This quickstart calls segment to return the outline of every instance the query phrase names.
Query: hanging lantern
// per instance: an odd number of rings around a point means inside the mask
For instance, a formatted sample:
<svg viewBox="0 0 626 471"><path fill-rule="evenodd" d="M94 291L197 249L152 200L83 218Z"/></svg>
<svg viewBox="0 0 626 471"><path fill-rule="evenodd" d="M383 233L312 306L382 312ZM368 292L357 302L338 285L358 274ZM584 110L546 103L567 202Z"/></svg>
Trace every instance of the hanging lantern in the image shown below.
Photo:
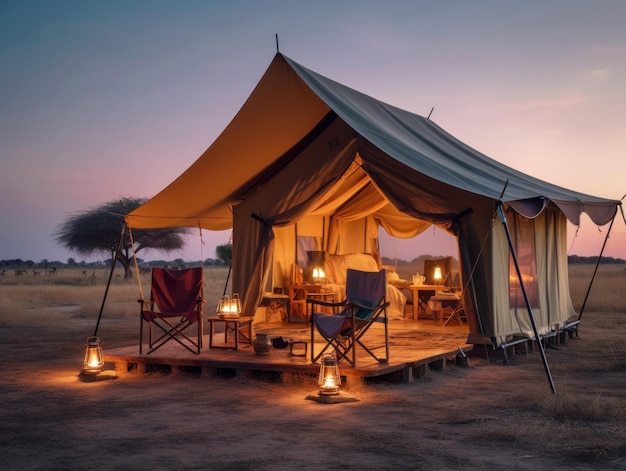
<svg viewBox="0 0 626 471"><path fill-rule="evenodd" d="M318 383L320 387L319 394L322 395L334 395L339 393L339 387L341 383L341 379L337 361L334 354L325 354L322 358Z"/></svg>
<svg viewBox="0 0 626 471"><path fill-rule="evenodd" d="M217 313L220 318L238 318L241 312L241 302L238 294L234 293L231 298L227 295L222 296L219 301L217 307Z"/></svg>
<svg viewBox="0 0 626 471"><path fill-rule="evenodd" d="M104 365L103 352L101 347L99 338L95 336L87 337L85 356L84 361L83 372L89 374L97 374L101 372Z"/></svg>
<svg viewBox="0 0 626 471"><path fill-rule="evenodd" d="M433 277L434 281L438 284L441 283L442 277L442 271L440 267L436 267L434 268Z"/></svg>

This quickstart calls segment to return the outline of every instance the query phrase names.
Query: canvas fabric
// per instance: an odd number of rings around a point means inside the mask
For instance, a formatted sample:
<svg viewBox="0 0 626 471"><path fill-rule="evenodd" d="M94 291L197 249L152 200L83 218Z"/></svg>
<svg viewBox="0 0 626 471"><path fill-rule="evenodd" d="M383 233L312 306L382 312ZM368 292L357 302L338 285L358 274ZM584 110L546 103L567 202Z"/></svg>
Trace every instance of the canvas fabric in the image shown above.
<svg viewBox="0 0 626 471"><path fill-rule="evenodd" d="M142 315L146 321L152 321L156 318L171 317L185 317L192 323L197 321L200 313L196 310L198 297L202 295L203 281L203 275L201 267L178 270L172 270L155 267L152 269L151 300L158 306L158 311L148 310L143 310Z"/></svg>
<svg viewBox="0 0 626 471"><path fill-rule="evenodd" d="M577 225L583 212L598 226L613 220L620 202L587 195L544 182L502 164L469 147L426 118L390 106L311 71L278 53L250 96L225 130L194 164L159 193L125 218L132 228L195 226L213 230L233 229L233 290L242 295L244 315L253 315L268 283L285 283L294 260L296 227L319 235L326 253L376 253L379 227L396 237L410 237L435 224L458 238L463 285L468 287L463 300L472 339L482 336L503 339L525 327L523 320L512 323L508 300L508 251L502 231L494 221L495 209L500 197L511 214L535 219L539 253L546 259L537 266L546 285L540 312L541 329L547 329L571 311L565 299L570 297L562 270L567 251L563 246L563 232L567 219Z"/></svg>

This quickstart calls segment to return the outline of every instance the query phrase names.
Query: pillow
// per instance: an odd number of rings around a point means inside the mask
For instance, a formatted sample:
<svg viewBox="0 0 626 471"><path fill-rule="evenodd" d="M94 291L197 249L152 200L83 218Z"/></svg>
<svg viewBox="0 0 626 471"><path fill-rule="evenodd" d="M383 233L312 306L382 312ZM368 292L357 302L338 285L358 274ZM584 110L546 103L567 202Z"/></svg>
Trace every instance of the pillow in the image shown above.
<svg viewBox="0 0 626 471"><path fill-rule="evenodd" d="M370 272L376 272L379 270L377 262L372 255L368 254L351 253L343 255L329 254L327 260L327 267L333 281L328 280L329 282L340 285L346 285L346 279L347 269L352 269Z"/></svg>
<svg viewBox="0 0 626 471"><path fill-rule="evenodd" d="M345 254L346 262L346 268L369 272L378 272L379 269L378 264L372 255L363 253L353 254Z"/></svg>

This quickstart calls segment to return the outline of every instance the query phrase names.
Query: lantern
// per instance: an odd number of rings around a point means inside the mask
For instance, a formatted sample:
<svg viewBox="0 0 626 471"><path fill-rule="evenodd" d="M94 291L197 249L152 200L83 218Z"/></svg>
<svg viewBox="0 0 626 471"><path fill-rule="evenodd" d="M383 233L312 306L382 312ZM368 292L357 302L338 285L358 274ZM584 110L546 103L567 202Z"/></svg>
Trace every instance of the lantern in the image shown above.
<svg viewBox="0 0 626 471"><path fill-rule="evenodd" d="M325 278L325 274L322 268L314 268L313 271L312 275L314 283L321 283L323 282Z"/></svg>
<svg viewBox="0 0 626 471"><path fill-rule="evenodd" d="M104 365L103 352L101 347L99 337L93 336L87 338L86 345L86 350L85 354L83 372L89 374L96 374L100 373Z"/></svg>
<svg viewBox="0 0 626 471"><path fill-rule="evenodd" d="M322 395L334 395L339 393L339 387L341 383L341 379L337 361L334 354L325 354L322 358L318 383L320 387L319 394Z"/></svg>
<svg viewBox="0 0 626 471"><path fill-rule="evenodd" d="M442 271L440 267L436 267L434 268L433 277L434 281L438 284L441 283L442 277Z"/></svg>
<svg viewBox="0 0 626 471"><path fill-rule="evenodd" d="M227 295L222 296L219 301L217 307L217 312L219 317L224 318L238 318L241 311L241 302L238 294L234 293L231 298Z"/></svg>

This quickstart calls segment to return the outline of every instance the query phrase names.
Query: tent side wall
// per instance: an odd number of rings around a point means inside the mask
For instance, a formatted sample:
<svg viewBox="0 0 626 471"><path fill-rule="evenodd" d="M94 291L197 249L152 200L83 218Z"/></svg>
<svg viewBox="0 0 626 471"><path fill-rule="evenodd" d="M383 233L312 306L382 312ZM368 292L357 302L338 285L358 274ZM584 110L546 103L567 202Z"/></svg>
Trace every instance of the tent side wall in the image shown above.
<svg viewBox="0 0 626 471"><path fill-rule="evenodd" d="M552 207L545 209L538 217L529 220L512 211L507 211L506 217L510 229L513 233L514 246L519 259L528 243L516 241L515 228L524 224L529 225L532 231L533 253L533 273L523 273L527 294L531 304L532 312L539 334L543 335L563 324L575 314L570 297L567 263L567 221L563 213L556 208ZM487 330L497 345L509 341L514 336L524 336L533 337L534 333L527 307L518 295L517 301L513 294L517 277L512 262L505 230L499 221L493 228L492 268L493 272L493 309L492 323Z"/></svg>

